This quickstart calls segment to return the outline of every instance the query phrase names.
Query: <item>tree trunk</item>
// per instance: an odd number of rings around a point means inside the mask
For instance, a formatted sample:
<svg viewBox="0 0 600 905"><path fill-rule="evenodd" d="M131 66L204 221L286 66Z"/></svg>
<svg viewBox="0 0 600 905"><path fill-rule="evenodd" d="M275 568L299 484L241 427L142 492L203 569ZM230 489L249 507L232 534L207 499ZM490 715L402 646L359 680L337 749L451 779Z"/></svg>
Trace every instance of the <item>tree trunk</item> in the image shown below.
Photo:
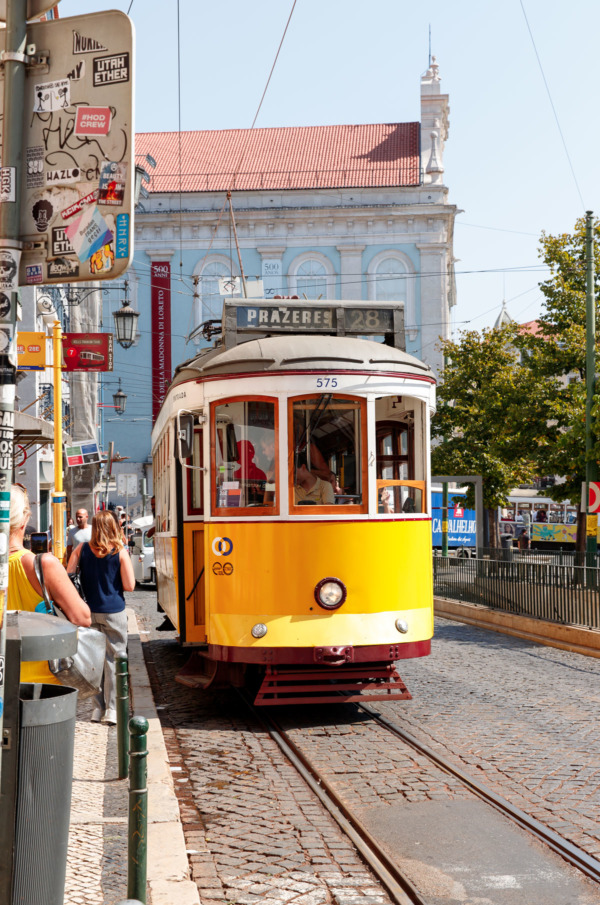
<svg viewBox="0 0 600 905"><path fill-rule="evenodd" d="M486 509L488 524L488 546L491 548L495 548L499 547L499 533L498 512L498 508Z"/></svg>

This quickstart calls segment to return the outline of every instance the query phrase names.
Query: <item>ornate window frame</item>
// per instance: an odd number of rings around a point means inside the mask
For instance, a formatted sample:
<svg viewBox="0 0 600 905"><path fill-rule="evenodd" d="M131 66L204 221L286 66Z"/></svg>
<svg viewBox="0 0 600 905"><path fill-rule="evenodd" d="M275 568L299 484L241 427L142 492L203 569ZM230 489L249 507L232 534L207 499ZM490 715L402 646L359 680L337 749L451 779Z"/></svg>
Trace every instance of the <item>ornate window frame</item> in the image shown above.
<svg viewBox="0 0 600 905"><path fill-rule="evenodd" d="M298 270L302 264L311 260L315 260L324 267L325 271L324 277L327 289L326 299L330 300L335 298L335 281L336 277L334 265L328 257L322 253L317 251L307 251L295 257L290 264L288 270L288 287L290 295L300 295L297 288L298 274Z"/></svg>
<svg viewBox="0 0 600 905"><path fill-rule="evenodd" d="M377 301L377 273L379 265L384 261L390 259L396 260L404 270L407 275L406 284L406 290L404 302L405 312L405 328L407 336L412 340L416 339L420 329L420 325L417 321L416 310L416 279L419 274L409 256L397 249L389 248L378 253L370 260L367 271L368 300Z"/></svg>
<svg viewBox="0 0 600 905"><path fill-rule="evenodd" d="M193 277L201 277L207 268L213 264L221 264L227 271L227 276L231 273L235 276L239 276L239 271L236 265L231 260L229 256L217 253L213 253L201 259L195 266L193 272ZM208 312L205 311L205 305L202 295L202 280L200 279L198 283L198 293L199 305L195 300L192 315L192 330L207 319ZM194 341L198 343L202 341L202 337L199 334Z"/></svg>

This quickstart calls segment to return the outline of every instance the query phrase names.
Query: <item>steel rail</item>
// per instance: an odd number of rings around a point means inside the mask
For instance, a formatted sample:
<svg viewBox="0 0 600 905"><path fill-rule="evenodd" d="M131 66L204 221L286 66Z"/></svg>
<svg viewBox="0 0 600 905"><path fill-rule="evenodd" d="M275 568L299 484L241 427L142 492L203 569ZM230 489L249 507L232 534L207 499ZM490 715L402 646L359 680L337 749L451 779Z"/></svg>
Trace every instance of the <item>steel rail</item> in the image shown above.
<svg viewBox="0 0 600 905"><path fill-rule="evenodd" d="M584 851L566 840L546 826L489 789L412 736L399 726L366 704L358 704L358 706L417 752L427 757L440 768L460 781L476 795L541 841L570 864L577 868L589 878L600 883L600 861L589 855Z"/></svg>
<svg viewBox="0 0 600 905"><path fill-rule="evenodd" d="M273 718L267 715L263 710L259 711L239 689L239 695L251 711L253 715L271 737L353 844L359 853L371 868L396 905L426 905L426 901L421 896L418 891L380 847L377 841L343 803L336 793Z"/></svg>

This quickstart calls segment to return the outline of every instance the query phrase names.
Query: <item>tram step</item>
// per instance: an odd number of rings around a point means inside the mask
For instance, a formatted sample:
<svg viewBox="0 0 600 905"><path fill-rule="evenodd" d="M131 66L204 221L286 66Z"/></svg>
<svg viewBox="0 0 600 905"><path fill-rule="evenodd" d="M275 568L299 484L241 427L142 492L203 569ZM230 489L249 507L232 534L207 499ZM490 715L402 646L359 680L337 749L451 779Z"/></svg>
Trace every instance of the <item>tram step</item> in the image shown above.
<svg viewBox="0 0 600 905"><path fill-rule="evenodd" d="M412 697L393 665L375 667L333 668L328 669L268 667L254 702L256 706L266 706L311 703L334 703L400 700L408 700Z"/></svg>

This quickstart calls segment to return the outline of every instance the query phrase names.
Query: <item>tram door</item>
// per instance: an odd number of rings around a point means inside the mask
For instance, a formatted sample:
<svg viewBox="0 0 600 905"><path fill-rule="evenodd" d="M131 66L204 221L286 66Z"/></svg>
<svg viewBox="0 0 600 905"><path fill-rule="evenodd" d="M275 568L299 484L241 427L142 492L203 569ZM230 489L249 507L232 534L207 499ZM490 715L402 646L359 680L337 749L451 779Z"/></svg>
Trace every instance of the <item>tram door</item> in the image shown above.
<svg viewBox="0 0 600 905"><path fill-rule="evenodd" d="M183 488L185 520L183 526L183 554L179 559L180 570L183 574L183 580L180 584L180 607L184 609L185 623L185 642L190 643L204 643L206 639L206 607L205 594L204 517L203 466L203 427L195 421L193 433L192 454L185 462L193 467L183 468Z"/></svg>

